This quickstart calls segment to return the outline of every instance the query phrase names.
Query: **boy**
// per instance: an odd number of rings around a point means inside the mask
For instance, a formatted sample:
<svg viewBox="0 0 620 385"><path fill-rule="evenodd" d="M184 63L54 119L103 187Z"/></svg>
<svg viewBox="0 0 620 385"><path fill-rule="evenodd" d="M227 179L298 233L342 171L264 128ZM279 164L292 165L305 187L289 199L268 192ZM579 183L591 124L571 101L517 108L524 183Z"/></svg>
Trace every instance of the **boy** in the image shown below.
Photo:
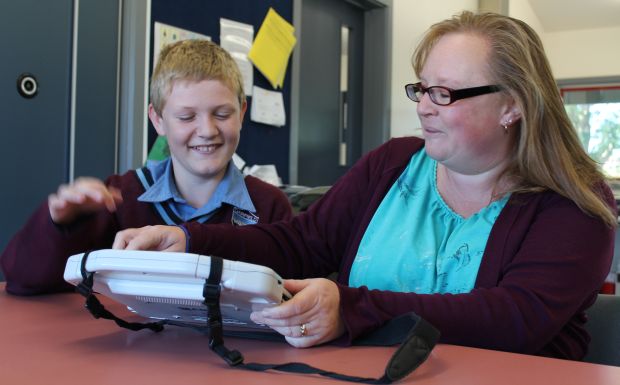
<svg viewBox="0 0 620 385"><path fill-rule="evenodd" d="M247 106L240 73L232 57L218 45L205 40L186 40L169 45L163 49L151 80L149 116L158 134L167 136L171 157L124 174L111 176L104 182L94 178L79 178L69 185L63 185L43 203L20 231L12 239L0 258L0 264L7 280L6 290L13 294L28 295L69 290L73 288L62 279L68 256L93 249L111 248L116 233L122 229L161 224L175 225L190 221L243 225L289 219L292 215L291 207L285 195L278 188L250 176L244 177L230 160L238 145L242 122Z"/></svg>

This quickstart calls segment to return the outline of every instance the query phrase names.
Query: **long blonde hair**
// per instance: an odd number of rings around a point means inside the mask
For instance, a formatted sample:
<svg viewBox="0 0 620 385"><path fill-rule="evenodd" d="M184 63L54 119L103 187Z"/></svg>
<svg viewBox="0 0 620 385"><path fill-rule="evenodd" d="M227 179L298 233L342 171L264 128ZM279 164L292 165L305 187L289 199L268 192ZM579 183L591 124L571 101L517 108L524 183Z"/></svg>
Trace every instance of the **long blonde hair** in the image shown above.
<svg viewBox="0 0 620 385"><path fill-rule="evenodd" d="M513 97L521 112L521 119L516 123L517 141L512 160L504 175L514 183L513 192L534 192L550 189L570 199L584 212L600 218L611 227L617 226L617 215L594 186L600 186L605 179L596 162L589 157L581 144L564 107L541 41L535 31L522 21L494 13L474 13L466 11L458 15L433 25L425 35L412 57L415 74L419 75L434 44L443 36L450 33L469 33L484 38L490 45L489 67L494 81Z"/></svg>

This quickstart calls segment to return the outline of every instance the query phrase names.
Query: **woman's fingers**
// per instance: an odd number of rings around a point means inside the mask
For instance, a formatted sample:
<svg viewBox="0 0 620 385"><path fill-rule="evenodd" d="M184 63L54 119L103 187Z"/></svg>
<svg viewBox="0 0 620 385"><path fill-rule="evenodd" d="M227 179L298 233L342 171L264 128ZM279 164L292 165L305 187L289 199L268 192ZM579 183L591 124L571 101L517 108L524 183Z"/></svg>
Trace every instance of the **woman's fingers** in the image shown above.
<svg viewBox="0 0 620 385"><path fill-rule="evenodd" d="M176 226L147 226L137 229L127 229L117 233L112 248L115 249L140 250L148 250L184 252L186 247L185 232Z"/></svg>
<svg viewBox="0 0 620 385"><path fill-rule="evenodd" d="M278 306L251 313L251 319L255 322L267 325L286 337L290 344L297 347L306 347L329 341L339 336L345 331L339 312L339 292L336 284L326 279L309 279L300 281L290 280L285 281L285 287L294 294L293 298Z"/></svg>

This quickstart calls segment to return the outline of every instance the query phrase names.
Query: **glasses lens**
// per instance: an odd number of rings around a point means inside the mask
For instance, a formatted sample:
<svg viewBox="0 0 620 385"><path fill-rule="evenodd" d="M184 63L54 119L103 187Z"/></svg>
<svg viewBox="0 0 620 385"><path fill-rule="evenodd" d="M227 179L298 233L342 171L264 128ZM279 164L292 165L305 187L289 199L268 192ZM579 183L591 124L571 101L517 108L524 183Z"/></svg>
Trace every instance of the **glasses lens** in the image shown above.
<svg viewBox="0 0 620 385"><path fill-rule="evenodd" d="M437 86L433 86L428 89L432 101L439 105L446 105L450 104L451 100L451 93L449 89L443 87Z"/></svg>
<svg viewBox="0 0 620 385"><path fill-rule="evenodd" d="M419 102L423 96L426 91L426 90L423 89L421 85L416 85L414 90L415 90L416 101Z"/></svg>
<svg viewBox="0 0 620 385"><path fill-rule="evenodd" d="M405 87L406 93L409 99L410 98L412 100L417 102L418 100L416 89L416 85L414 84L407 84Z"/></svg>

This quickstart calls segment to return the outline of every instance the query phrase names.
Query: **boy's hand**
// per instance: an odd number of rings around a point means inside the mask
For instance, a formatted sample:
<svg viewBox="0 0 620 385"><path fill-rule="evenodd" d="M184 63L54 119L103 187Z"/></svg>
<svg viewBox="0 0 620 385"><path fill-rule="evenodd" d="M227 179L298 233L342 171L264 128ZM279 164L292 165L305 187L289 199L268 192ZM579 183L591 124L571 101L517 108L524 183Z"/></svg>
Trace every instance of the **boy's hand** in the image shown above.
<svg viewBox="0 0 620 385"><path fill-rule="evenodd" d="M61 185L56 193L52 194L48 197L48 204L52 220L57 224L68 224L75 220L80 215L97 211L105 208L112 213L122 201L121 191L113 187L108 187L101 181L95 178L87 177L83 177L75 180L72 184L66 185Z"/></svg>

